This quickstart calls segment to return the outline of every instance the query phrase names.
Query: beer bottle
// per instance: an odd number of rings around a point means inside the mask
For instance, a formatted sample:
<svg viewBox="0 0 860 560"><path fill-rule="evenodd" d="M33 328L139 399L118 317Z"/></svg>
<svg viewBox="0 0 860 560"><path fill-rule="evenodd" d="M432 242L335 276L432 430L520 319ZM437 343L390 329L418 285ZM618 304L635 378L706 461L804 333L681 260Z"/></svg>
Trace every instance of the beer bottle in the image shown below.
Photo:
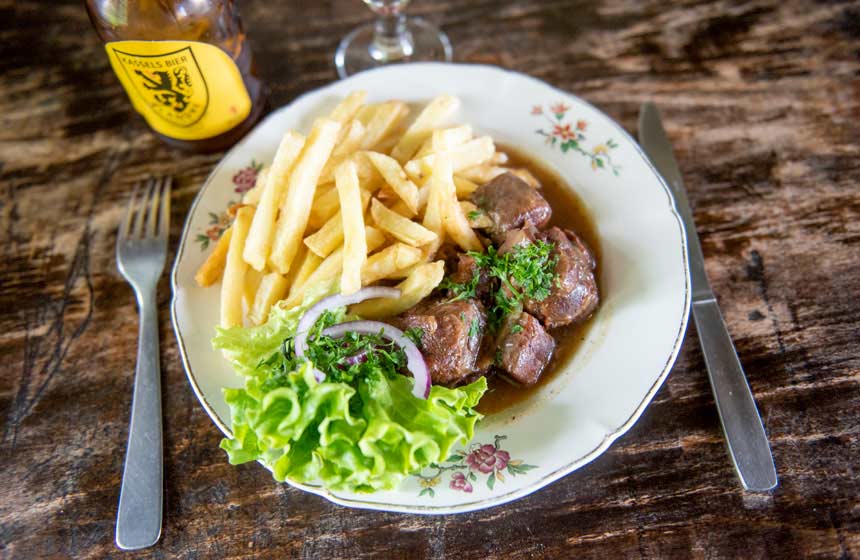
<svg viewBox="0 0 860 560"><path fill-rule="evenodd" d="M263 88L254 68L251 52L237 11L232 0L87 0L86 4L92 23L103 40L113 70L125 89L134 107L161 138L173 145L193 151L216 151L232 145L255 123L263 108Z"/></svg>

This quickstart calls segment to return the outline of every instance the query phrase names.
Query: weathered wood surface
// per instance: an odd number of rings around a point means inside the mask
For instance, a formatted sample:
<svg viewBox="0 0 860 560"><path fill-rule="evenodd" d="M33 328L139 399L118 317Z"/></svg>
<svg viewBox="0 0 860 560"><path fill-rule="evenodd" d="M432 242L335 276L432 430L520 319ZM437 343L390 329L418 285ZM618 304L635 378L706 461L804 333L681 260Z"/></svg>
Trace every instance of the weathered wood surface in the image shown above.
<svg viewBox="0 0 860 560"><path fill-rule="evenodd" d="M458 60L496 64L529 73L589 99L633 131L640 102L653 99L661 107L694 203L708 268L770 434L781 484L771 495L744 495L729 463L693 326L671 376L635 428L592 464L515 504L461 516L427 517L348 510L277 484L256 464L230 468L217 445L220 437L186 384L169 321L167 281L160 291L166 466L166 505L163 538L152 550L120 555L113 545L113 529L130 403L137 323L133 294L114 269L114 233L131 185L150 173L171 173L177 178L173 209L173 245L194 194L220 156L186 156L161 145L134 116L80 3L0 0L0 340L0 557L27 559L48 557L237 558L241 557L592 558L860 558L860 419L860 5L856 3L764 0L749 2L424 1L411 9L443 24L452 37ZM336 78L331 58L339 38L369 15L356 0L254 2L241 5L275 107Z"/></svg>

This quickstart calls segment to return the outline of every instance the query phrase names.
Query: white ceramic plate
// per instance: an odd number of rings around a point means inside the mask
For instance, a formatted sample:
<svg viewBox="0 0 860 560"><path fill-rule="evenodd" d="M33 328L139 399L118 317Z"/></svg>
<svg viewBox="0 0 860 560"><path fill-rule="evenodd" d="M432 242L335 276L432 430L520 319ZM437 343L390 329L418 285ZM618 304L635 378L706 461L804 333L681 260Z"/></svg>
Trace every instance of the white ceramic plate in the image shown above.
<svg viewBox="0 0 860 560"><path fill-rule="evenodd" d="M396 490L363 495L327 491L322 487L300 484L293 485L346 506L415 513L466 512L508 502L531 493L590 462L633 425L665 379L678 353L689 315L690 291L685 235L666 185L631 137L617 123L583 100L525 75L486 66L439 64L410 64L371 70L302 96L273 113L225 156L201 189L189 213L173 271L173 321L188 379L204 408L223 433L230 435L230 415L221 388L242 386L242 380L209 344L218 320L218 288L197 288L192 276L205 257L207 244L224 228L223 212L253 181L259 162L270 162L282 134L289 128L307 132L315 116L326 114L342 96L355 89L368 90L370 102L394 98L422 104L442 92L458 96L462 103L455 121L471 123L476 130L544 162L573 187L596 221L600 243L602 302L586 340L569 363L529 400L479 423L474 441L439 467L409 478Z"/></svg>

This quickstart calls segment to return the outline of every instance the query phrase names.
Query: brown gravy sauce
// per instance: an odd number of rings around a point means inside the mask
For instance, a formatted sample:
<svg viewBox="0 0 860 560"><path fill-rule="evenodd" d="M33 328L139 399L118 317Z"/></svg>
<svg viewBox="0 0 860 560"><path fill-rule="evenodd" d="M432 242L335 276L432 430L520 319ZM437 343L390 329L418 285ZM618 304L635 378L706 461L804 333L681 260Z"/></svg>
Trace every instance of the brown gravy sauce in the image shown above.
<svg viewBox="0 0 860 560"><path fill-rule="evenodd" d="M509 155L508 167L522 167L527 169L542 183L542 194L554 211L549 224L573 230L585 241L594 254L597 264L595 276L601 289L600 276L601 255L596 226L583 203L568 184L554 172L526 154L506 146L498 147ZM551 330L550 334L554 337L557 343L556 351L550 363L537 383L530 387L514 386L498 376L488 378L489 388L477 406L478 411L487 415L494 414L528 399L555 376L572 357L585 339L594 321L592 316L584 322ZM602 291L599 297L604 298Z"/></svg>

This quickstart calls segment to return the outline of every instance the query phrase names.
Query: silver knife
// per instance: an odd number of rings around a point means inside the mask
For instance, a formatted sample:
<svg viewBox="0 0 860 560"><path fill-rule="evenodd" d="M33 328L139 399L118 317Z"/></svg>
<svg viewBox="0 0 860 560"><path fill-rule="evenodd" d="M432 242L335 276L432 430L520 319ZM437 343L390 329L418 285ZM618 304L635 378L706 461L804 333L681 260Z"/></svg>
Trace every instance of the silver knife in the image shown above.
<svg viewBox="0 0 860 560"><path fill-rule="evenodd" d="M639 141L646 153L672 190L676 206L686 230L692 287L692 310L713 393L733 464L744 488L750 491L769 491L777 485L777 476L768 440L750 388L705 272L703 254L679 169L656 107L651 103L644 103L640 111L639 120Z"/></svg>

